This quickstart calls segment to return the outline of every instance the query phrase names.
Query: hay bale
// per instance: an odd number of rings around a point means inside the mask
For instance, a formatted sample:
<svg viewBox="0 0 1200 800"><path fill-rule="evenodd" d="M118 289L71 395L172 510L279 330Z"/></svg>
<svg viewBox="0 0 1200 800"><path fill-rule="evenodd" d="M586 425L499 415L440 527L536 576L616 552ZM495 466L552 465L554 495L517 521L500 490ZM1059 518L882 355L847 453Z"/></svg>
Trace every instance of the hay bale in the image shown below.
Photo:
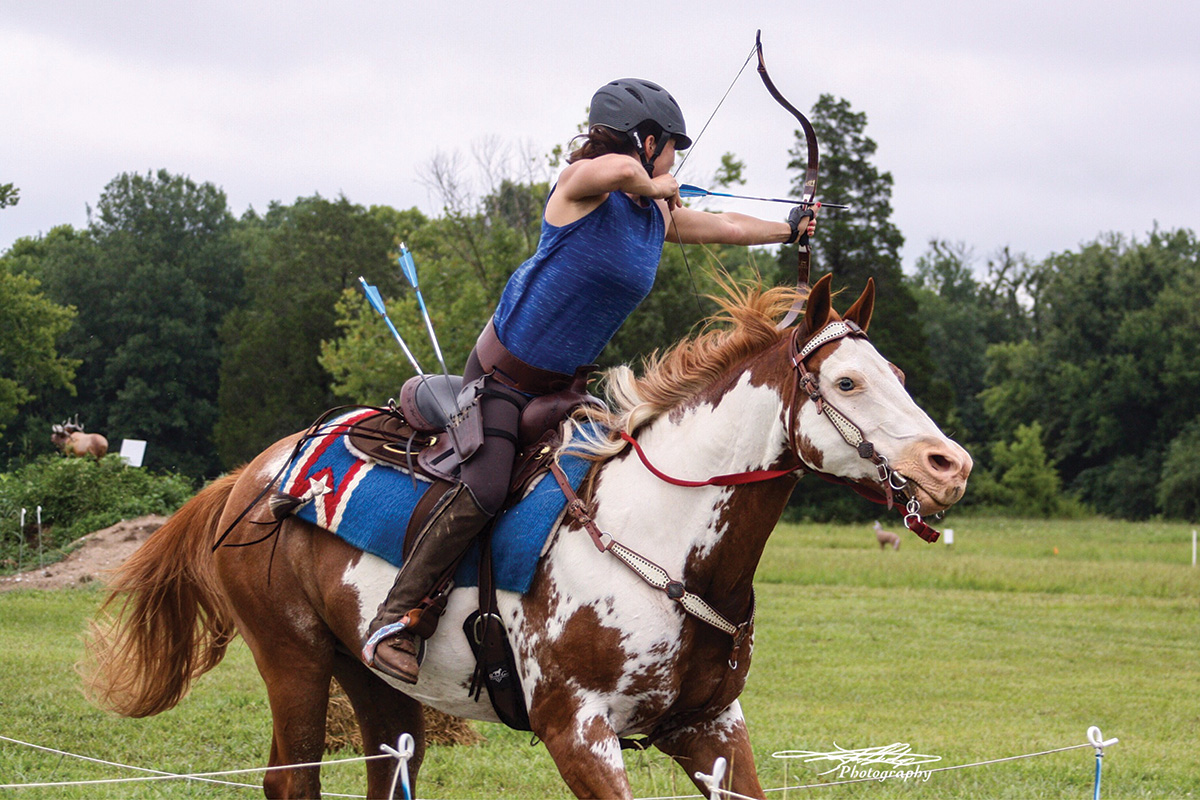
<svg viewBox="0 0 1200 800"><path fill-rule="evenodd" d="M334 680L331 685L326 728L326 752L334 752L348 749L360 755L363 751L363 744L356 716L349 700L341 686ZM427 744L450 745L473 745L484 741L484 737L474 730L467 721L426 706L424 712Z"/></svg>
<svg viewBox="0 0 1200 800"><path fill-rule="evenodd" d="M467 720L443 712L425 705L424 712L427 744L452 745L474 745L482 742L486 739L472 727Z"/></svg>

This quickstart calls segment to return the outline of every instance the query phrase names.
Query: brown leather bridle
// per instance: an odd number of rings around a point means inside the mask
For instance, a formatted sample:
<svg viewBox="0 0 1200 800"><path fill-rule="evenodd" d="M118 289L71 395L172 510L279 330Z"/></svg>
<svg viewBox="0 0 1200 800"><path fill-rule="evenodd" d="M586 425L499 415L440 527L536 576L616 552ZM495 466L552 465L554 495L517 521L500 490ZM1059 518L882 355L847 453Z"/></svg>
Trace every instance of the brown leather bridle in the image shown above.
<svg viewBox="0 0 1200 800"><path fill-rule="evenodd" d="M796 393L788 409L788 435L793 454L800 460L803 469L832 482L845 484L867 499L887 505L890 511L898 500L905 508L904 525L926 542L936 542L941 533L925 523L921 515L920 501L910 487L910 480L890 465L887 458L867 439L861 428L831 402L821 389L816 375L807 368L807 361L823 346L849 337L867 339L867 333L851 320L835 320L828 323L801 345L801 326L797 326L789 340L789 356L797 377ZM846 443L856 450L859 456L869 461L875 466L882 491L877 494L854 482L823 473L803 463L799 455L798 420L802 404L801 393L814 403L819 414L824 414Z"/></svg>

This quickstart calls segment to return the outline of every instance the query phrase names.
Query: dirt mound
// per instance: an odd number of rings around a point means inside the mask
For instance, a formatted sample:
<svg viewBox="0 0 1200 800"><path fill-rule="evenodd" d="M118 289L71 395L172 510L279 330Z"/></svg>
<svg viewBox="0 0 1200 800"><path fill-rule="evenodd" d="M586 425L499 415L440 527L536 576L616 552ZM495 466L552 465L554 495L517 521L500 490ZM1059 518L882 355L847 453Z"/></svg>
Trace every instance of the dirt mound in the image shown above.
<svg viewBox="0 0 1200 800"><path fill-rule="evenodd" d="M56 589L82 585L98 580L103 581L106 573L119 567L149 536L166 522L166 517L159 515L148 515L121 522L87 535L73 543L73 551L62 561L14 575L0 577L0 592L18 589Z"/></svg>

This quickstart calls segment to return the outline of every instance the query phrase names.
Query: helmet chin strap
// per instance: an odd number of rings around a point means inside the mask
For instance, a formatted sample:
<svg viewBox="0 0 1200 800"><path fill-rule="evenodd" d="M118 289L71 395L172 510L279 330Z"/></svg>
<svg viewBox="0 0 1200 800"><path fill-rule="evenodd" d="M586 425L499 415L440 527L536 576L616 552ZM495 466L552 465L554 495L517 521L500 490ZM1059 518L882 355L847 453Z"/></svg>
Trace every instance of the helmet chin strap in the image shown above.
<svg viewBox="0 0 1200 800"><path fill-rule="evenodd" d="M637 149L639 158L649 177L653 180L654 174L654 164L665 148L666 143L669 138L665 133L656 138L655 151L651 157L647 158L645 154L646 148L639 133L635 130L628 131Z"/></svg>

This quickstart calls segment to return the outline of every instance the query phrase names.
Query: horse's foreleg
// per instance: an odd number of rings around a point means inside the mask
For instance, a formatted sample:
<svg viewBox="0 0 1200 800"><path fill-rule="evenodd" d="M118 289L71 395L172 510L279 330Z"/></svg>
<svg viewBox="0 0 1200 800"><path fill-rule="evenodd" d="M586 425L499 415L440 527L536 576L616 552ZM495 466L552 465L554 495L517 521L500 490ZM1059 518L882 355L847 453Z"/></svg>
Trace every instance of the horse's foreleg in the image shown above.
<svg viewBox="0 0 1200 800"><path fill-rule="evenodd" d="M424 717L421 704L383 681L357 659L339 653L334 660L334 674L354 707L362 735L364 754L370 756L382 752L379 746L386 744L395 748L402 733L407 732L413 736L415 744L413 757L407 766L414 785L425 751ZM373 798L387 798L397 763L393 760L378 759L367 762L367 796Z"/></svg>
<svg viewBox="0 0 1200 800"><path fill-rule="evenodd" d="M735 701L718 717L708 722L686 727L657 741L655 746L675 759L699 788L706 791L708 787L694 777L698 773L712 774L716 758L725 757L727 764L726 776L722 787L748 797L765 797L756 773L754 759L745 722L739 703Z"/></svg>
<svg viewBox="0 0 1200 800"><path fill-rule="evenodd" d="M620 798L627 800L632 796L617 737L604 714L581 710L568 717L557 715L537 715L540 719L534 722L535 732L542 740L571 791L579 798Z"/></svg>

